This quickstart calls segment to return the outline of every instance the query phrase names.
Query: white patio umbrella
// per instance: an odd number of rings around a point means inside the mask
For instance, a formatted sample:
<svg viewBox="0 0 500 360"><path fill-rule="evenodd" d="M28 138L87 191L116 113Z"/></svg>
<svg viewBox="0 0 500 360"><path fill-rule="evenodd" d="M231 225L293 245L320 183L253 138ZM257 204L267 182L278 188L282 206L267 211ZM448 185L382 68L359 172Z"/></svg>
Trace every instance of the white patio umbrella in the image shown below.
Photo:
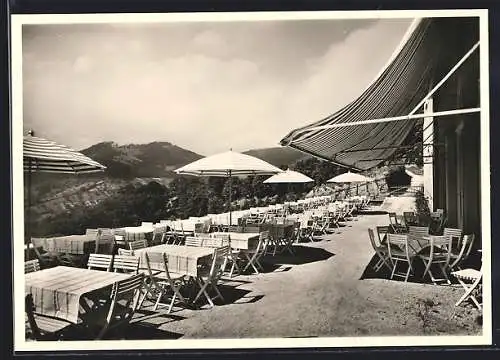
<svg viewBox="0 0 500 360"><path fill-rule="evenodd" d="M204 176L225 177L229 178L229 225L232 225L231 209L232 177L246 175L271 175L282 172L282 170L256 157L231 151L229 151L206 157L186 165L174 171L178 174L182 174L198 176Z"/></svg>
<svg viewBox="0 0 500 360"><path fill-rule="evenodd" d="M338 175L326 181L328 182L341 183L364 183L373 181L373 179L360 174L354 173L353 173L349 171L348 172Z"/></svg>
<svg viewBox="0 0 500 360"><path fill-rule="evenodd" d="M280 173L274 175L264 181L264 183L304 183L313 182L314 180L306 175L299 172L288 169Z"/></svg>
<svg viewBox="0 0 500 360"><path fill-rule="evenodd" d="M30 222L31 204L31 180L33 172L60 173L70 173L74 174L99 172L105 170L105 166L74 150L68 147L43 138L33 136L34 132L30 130L23 140L23 157L24 171L27 172L28 200L28 225L27 230L28 239L30 239L30 230L29 226Z"/></svg>
<svg viewBox="0 0 500 360"><path fill-rule="evenodd" d="M287 170L272 176L263 182L268 184L283 183L290 184L293 183L307 183L314 182L314 180L306 175L299 172L288 169ZM287 185L287 193L289 190L289 185Z"/></svg>

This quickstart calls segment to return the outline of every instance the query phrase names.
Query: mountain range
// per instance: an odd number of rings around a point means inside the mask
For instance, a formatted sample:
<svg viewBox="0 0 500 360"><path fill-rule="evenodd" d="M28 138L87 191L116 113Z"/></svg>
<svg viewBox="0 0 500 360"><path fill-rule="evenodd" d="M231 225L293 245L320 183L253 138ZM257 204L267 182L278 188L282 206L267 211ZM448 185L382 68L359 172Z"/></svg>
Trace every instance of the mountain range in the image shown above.
<svg viewBox="0 0 500 360"><path fill-rule="evenodd" d="M33 175L31 190L31 209L35 218L42 218L50 214L69 211L74 208L84 206L95 206L102 200L108 198L128 184L139 186L152 181L167 185L178 176L173 170L204 157L199 154L167 142L154 142L146 144L134 144L120 145L109 141L95 144L81 151L84 154L106 166L106 170L101 173L86 175L48 174L42 173ZM249 150L244 153L261 159L279 167L287 167L308 156L294 149L282 147Z"/></svg>
<svg viewBox="0 0 500 360"><path fill-rule="evenodd" d="M203 156L191 151L177 146L168 142L154 142L147 144L136 144L118 145L113 142L101 142L83 150L82 153L99 162L107 167L105 174L110 177L127 178L148 177L169 178L176 177L174 170L180 167L203 157ZM306 158L308 156L296 150L284 147L273 147L269 148L254 149L243 152L268 162L276 166L288 166L299 160Z"/></svg>

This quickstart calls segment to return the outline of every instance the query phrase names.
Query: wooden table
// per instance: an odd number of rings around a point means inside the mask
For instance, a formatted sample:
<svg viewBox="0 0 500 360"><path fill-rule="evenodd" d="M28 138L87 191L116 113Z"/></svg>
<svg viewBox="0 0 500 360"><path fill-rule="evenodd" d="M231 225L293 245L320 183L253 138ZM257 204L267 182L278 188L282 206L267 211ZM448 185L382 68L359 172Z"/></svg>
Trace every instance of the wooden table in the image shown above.
<svg viewBox="0 0 500 360"><path fill-rule="evenodd" d="M238 250L251 250L256 249L260 238L260 233L256 232L243 233L241 232L214 232L209 234L216 237L221 236L225 236L229 235L230 239L231 248Z"/></svg>
<svg viewBox="0 0 500 360"><path fill-rule="evenodd" d="M115 282L126 279L131 276L130 274L118 273L61 266L56 267L25 274L25 294L31 293L33 297L33 301L35 308L35 312L44 315L59 318L77 324L81 318L80 310L85 308L84 299L95 297L97 292L101 298L104 290L110 289Z"/></svg>
<svg viewBox="0 0 500 360"><path fill-rule="evenodd" d="M124 227L120 229L124 231L125 231L126 234L125 239L118 239L121 240L125 240L129 242L131 241L142 240L146 240L144 239L150 240L152 236L153 230L154 232L154 227L148 226L137 226L135 227Z"/></svg>
<svg viewBox="0 0 500 360"><path fill-rule="evenodd" d="M209 265L214 252L214 248L200 247L196 247L176 245L163 244L159 245L140 249L134 251L135 255L140 257L140 266L143 270L146 266L145 253L165 253L167 256L168 266L168 270L178 274L197 278L198 274L198 265ZM150 264L152 269L163 270L163 264L157 264L153 263Z"/></svg>
<svg viewBox="0 0 500 360"><path fill-rule="evenodd" d="M34 246L38 247L40 246L46 251L50 253L60 253L68 254L81 255L88 254L94 251L95 247L95 239L86 235L70 235L66 236L47 238L39 238L33 239Z"/></svg>

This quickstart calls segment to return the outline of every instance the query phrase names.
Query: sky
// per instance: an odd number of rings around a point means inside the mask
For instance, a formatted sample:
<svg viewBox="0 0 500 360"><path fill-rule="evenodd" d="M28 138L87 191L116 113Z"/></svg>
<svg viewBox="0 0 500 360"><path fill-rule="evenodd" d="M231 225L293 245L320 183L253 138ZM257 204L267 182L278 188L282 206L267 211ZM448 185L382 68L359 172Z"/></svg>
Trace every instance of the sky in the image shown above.
<svg viewBox="0 0 500 360"><path fill-rule="evenodd" d="M297 20L232 22L67 24L23 25L23 129L33 129L36 135L50 139L80 150L102 141L113 141L121 145L166 141L206 156L231 149L235 151L278 146L280 141L289 131L322 119L353 100L371 83L392 55L411 23L411 19L330 19L326 20Z"/></svg>

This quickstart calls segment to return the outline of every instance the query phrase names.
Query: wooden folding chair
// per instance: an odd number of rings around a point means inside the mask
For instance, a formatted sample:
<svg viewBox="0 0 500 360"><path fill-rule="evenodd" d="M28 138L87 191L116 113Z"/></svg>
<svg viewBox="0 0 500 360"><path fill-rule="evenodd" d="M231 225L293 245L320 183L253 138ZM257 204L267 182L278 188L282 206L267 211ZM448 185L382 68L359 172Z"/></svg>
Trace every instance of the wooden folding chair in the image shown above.
<svg viewBox="0 0 500 360"><path fill-rule="evenodd" d="M479 302L477 298L480 293L481 289L482 275L482 266L479 271L471 268L460 270L455 271L451 273L457 280L461 285L465 291L465 292L459 299L455 304L455 307L459 305L463 302L469 299L474 303L479 310L482 310L482 303ZM474 294L477 292L479 294Z"/></svg>
<svg viewBox="0 0 500 360"><path fill-rule="evenodd" d="M451 236L453 241L460 242L460 241L462 237L462 229L454 228L444 228L443 231L443 235L446 236Z"/></svg>
<svg viewBox="0 0 500 360"><path fill-rule="evenodd" d="M457 247L452 247L452 251L450 255L450 261L449 268L451 271L460 270L462 265L468 258L470 254L471 249L475 239L475 234L469 234L463 236L461 240L458 242Z"/></svg>
<svg viewBox="0 0 500 360"><path fill-rule="evenodd" d="M117 252L118 255L132 256L136 255L135 254L134 250L125 249L121 248L119 248Z"/></svg>
<svg viewBox="0 0 500 360"><path fill-rule="evenodd" d="M130 242L129 243L129 249L131 250L135 250L142 249L148 247L147 241L144 239L142 240L138 240Z"/></svg>
<svg viewBox="0 0 500 360"><path fill-rule="evenodd" d="M97 334L94 338L97 340L101 339L111 330L119 327L123 327L128 325L138 307L142 288L144 283L144 274L140 273L115 283L112 288L110 297L104 306L94 308L92 312L86 316L87 330L93 334Z"/></svg>
<svg viewBox="0 0 500 360"><path fill-rule="evenodd" d="M408 280L410 274L413 272L412 263L408 241L408 236L404 234L396 234L389 233L387 236L387 246L389 258L393 268L392 267L391 280L394 276L403 277L405 282ZM397 273L396 270L399 263L406 263L407 267L406 273Z"/></svg>
<svg viewBox="0 0 500 360"><path fill-rule="evenodd" d="M167 313L170 313L176 301L182 304L187 304L186 300L180 292L180 290L184 284L184 276L169 270L168 265L167 255L163 253L147 252L146 251L145 256L147 271L147 275L146 290L140 303L140 307L148 295L151 295L155 297L154 311L157 311L159 305L163 305L168 306ZM159 301L167 295L170 295L170 304L163 304ZM156 264L155 268L152 267L152 264ZM172 292L169 294L169 289Z"/></svg>
<svg viewBox="0 0 500 360"><path fill-rule="evenodd" d="M379 244L384 244L386 240L387 234L390 233L391 229L391 227L389 226L376 226L376 230Z"/></svg>
<svg viewBox="0 0 500 360"><path fill-rule="evenodd" d="M406 227L399 222L397 215L395 212L390 212L388 213L389 217L390 225L393 231L393 233L397 234L398 233L402 233L406 232Z"/></svg>
<svg viewBox="0 0 500 360"><path fill-rule="evenodd" d="M408 234L414 236L418 238L422 238L429 235L429 227L419 226L409 226L408 229Z"/></svg>
<svg viewBox="0 0 500 360"><path fill-rule="evenodd" d="M192 302L196 302L201 295L204 295L208 302L210 307L214 307L213 300L219 298L223 301L225 300L217 287L217 285L223 273L227 257L230 250L229 246L225 246L220 248L216 248L214 251L211 267L208 273L204 274L202 273L198 274L196 281L200 287L200 289ZM215 297L211 297L208 292L209 289L213 289L216 295Z"/></svg>
<svg viewBox="0 0 500 360"><path fill-rule="evenodd" d="M74 324L60 319L35 313L35 307L34 307L32 294L27 294L25 297L25 312L27 317L30 330L34 340L60 340L64 335L64 333L74 327Z"/></svg>
<svg viewBox="0 0 500 360"><path fill-rule="evenodd" d="M99 254L104 254L113 255L115 247L115 236L113 232L109 229L103 230L105 229L99 229L97 237L96 242L94 253Z"/></svg>
<svg viewBox="0 0 500 360"><path fill-rule="evenodd" d="M38 258L33 260L25 261L25 274L37 271L41 270Z"/></svg>
<svg viewBox="0 0 500 360"><path fill-rule="evenodd" d="M381 269L384 264L389 270L393 270L389 263L390 261L387 247L382 245L379 241L378 245L375 239L375 238L373 229L369 228L368 231L370 242L378 257L378 261L377 262L374 266L374 270L377 272Z"/></svg>
<svg viewBox="0 0 500 360"><path fill-rule="evenodd" d="M35 255L39 262L41 269L49 268L54 266L58 264L58 260L56 255L50 253L44 250L43 244L46 239L40 238L31 238L31 242Z"/></svg>
<svg viewBox="0 0 500 360"><path fill-rule="evenodd" d="M260 262L260 258L265 254L267 250L267 246L269 238L269 231L261 231L259 237L259 241L256 249L252 250L245 250L241 252L245 257L247 261L246 265L243 269L243 273L251 266L256 274L259 274L259 269L263 270L263 266Z"/></svg>
<svg viewBox="0 0 500 360"><path fill-rule="evenodd" d="M163 243L166 235L166 225L161 225L163 226L158 226L153 229L153 234L149 245L152 246L159 245Z"/></svg>
<svg viewBox="0 0 500 360"><path fill-rule="evenodd" d="M113 271L116 272L128 273L137 274L139 269L139 257L132 255L115 255L113 261Z"/></svg>
<svg viewBox="0 0 500 360"><path fill-rule="evenodd" d="M419 253L418 257L423 261L425 268L422 278L424 278L428 274L432 282L436 284L441 281L445 281L449 284L451 283L447 273L448 266L450 262L450 258L452 243L452 238L449 236L431 236L429 245L424 252ZM440 279L435 277L435 276L431 269L432 265L437 265L444 277Z"/></svg>
<svg viewBox="0 0 500 360"><path fill-rule="evenodd" d="M187 246L199 247L203 246L204 238L200 237L197 237L187 236L185 240L184 245Z"/></svg>
<svg viewBox="0 0 500 360"><path fill-rule="evenodd" d="M111 271L112 261L113 263L113 257L112 255L104 254L98 254L92 253L94 254L90 254L87 263L87 268L90 269L103 269L107 271Z"/></svg>
<svg viewBox="0 0 500 360"><path fill-rule="evenodd" d="M403 212L403 217L406 227L413 226L418 226L418 220L416 214L413 212Z"/></svg>

